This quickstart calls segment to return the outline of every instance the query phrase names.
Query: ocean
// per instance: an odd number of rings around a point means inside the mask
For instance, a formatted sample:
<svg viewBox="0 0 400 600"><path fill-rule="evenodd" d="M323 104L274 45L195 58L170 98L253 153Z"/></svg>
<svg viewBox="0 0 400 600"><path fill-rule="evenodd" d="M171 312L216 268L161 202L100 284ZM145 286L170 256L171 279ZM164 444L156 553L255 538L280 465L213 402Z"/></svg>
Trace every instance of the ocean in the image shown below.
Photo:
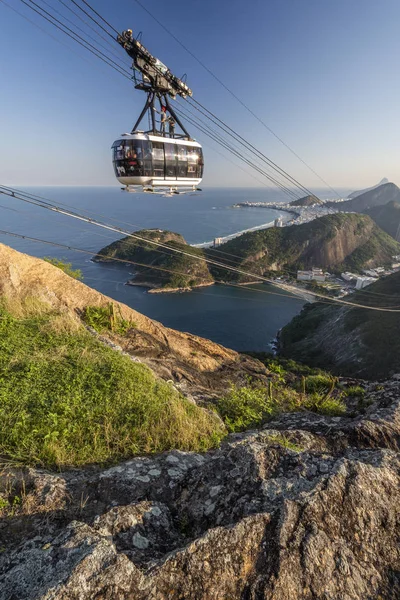
<svg viewBox="0 0 400 600"><path fill-rule="evenodd" d="M132 266L91 263L90 255L45 244L12 237L2 234L0 241L20 251L39 257L50 256L66 260L83 272L84 283L158 321L169 327L199 335L237 350L271 351L271 343L278 330L292 319L302 308L304 301L273 286L261 284L240 288L219 285L197 289L188 293L160 294L148 294L144 288L124 285L132 272ZM158 195L122 192L119 187L47 187L23 189L58 203L62 203L90 216L130 231L146 228L162 228L181 233L189 244L199 244L271 222L281 213L275 210L251 208L230 208L234 203L245 201L286 201L284 197L264 188L229 189L225 188L208 188L201 192L164 198ZM122 236L22 202L5 196L0 196L2 223L0 229L82 249L93 253Z"/></svg>

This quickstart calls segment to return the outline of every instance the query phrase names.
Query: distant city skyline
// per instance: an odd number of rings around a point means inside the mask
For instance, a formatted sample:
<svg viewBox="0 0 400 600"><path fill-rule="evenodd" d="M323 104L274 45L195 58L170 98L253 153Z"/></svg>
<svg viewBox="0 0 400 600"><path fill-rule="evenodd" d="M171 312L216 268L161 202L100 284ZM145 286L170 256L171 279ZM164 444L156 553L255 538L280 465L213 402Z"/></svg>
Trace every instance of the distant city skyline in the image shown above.
<svg viewBox="0 0 400 600"><path fill-rule="evenodd" d="M179 0L167 5L159 0L147 0L145 6L161 21L255 113L332 187L351 190L374 186L384 177L400 185L398 99L400 91L400 74L398 68L400 3L396 0L359 0L324 3L317 0L254 0L250 3L204 0L200 5ZM143 93L134 89L132 84L41 19L19 1L5 0L32 22L28 21L0 2L0 15L3 27L0 45L2 59L2 132L0 148L0 182L8 185L117 185L111 165L111 144L124 131L130 130L145 100ZM92 6L119 30L131 27L135 34L142 30L144 45L179 76L186 72L195 98L220 117L280 166L310 189L322 189L323 183L242 106L133 0L121 0L117 6L105 0L93 0ZM206 162L204 185L211 187L260 187L260 177L242 164L188 124L190 133L203 144ZM94 35L56 0L36 0L45 10L60 12ZM126 67L130 61L116 43L114 51Z"/></svg>

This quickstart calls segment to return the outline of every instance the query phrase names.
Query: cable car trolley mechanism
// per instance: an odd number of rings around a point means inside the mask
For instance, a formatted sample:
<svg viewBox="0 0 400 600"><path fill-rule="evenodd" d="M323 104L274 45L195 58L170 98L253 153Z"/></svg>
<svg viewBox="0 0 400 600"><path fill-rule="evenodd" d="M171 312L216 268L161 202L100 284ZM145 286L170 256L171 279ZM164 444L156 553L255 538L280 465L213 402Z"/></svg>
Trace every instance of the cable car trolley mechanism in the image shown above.
<svg viewBox="0 0 400 600"><path fill-rule="evenodd" d="M134 38L130 29L117 36L117 40L133 60L135 88L144 91L147 97L144 107L130 134L123 134L113 143L113 163L116 177L126 191L134 191L134 186L142 186L144 192L157 192L158 188L175 194L188 189L196 190L203 176L203 156L201 144L192 139L170 104L170 98L192 96L192 91L183 80L173 75L166 65L150 54L138 39ZM150 129L146 131L138 129L141 123L148 116ZM140 81L136 76L136 71L141 74Z"/></svg>

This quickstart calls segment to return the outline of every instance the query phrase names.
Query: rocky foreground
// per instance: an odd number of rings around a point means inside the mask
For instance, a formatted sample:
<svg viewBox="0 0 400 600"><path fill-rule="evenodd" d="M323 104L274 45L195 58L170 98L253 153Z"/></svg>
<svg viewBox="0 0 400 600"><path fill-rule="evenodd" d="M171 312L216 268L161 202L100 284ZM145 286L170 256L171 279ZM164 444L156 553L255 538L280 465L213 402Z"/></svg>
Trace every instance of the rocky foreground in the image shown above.
<svg viewBox="0 0 400 600"><path fill-rule="evenodd" d="M3 488L23 499L21 504L0 525L0 600L84 600L95 599L130 600L251 600L345 600L392 599L400 597L399 509L400 374L382 384L369 384L362 413L352 417L324 417L305 412L280 415L263 430L232 436L220 449L204 454L173 452L153 457L141 457L104 470L78 470L55 474L31 470L27 473L9 469L0 480Z"/></svg>

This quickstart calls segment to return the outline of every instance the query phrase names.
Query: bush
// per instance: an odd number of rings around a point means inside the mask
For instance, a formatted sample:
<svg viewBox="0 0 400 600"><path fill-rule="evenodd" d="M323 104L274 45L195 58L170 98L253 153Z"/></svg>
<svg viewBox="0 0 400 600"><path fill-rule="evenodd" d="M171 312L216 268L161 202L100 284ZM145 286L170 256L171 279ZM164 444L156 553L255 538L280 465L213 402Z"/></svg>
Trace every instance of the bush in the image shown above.
<svg viewBox="0 0 400 600"><path fill-rule="evenodd" d="M25 464L55 467L76 466L91 463L102 463L129 458L138 453L160 452L177 448L183 450L204 451L217 444L226 433L218 418L186 400L170 384L157 380L148 367L135 362L105 346L81 327L73 333L51 326L52 320L59 318L60 314L40 314L23 318L15 318L3 309L0 316L0 455Z"/></svg>
<svg viewBox="0 0 400 600"><path fill-rule="evenodd" d="M84 310L82 318L85 323L100 333L108 330L118 334L123 335L130 329L136 326L134 322L125 320L116 311L113 303L109 303L107 307L87 306Z"/></svg>
<svg viewBox="0 0 400 600"><path fill-rule="evenodd" d="M44 257L43 260L53 265L54 266L59 268L65 273L74 279L83 280L83 276L81 270L77 269L75 271L72 267L72 264L55 258L48 257Z"/></svg>
<svg viewBox="0 0 400 600"><path fill-rule="evenodd" d="M316 412L324 415L331 416L339 416L343 415L346 411L346 406L342 400L341 396L337 397L332 397L321 394L315 393L305 399L304 405L308 410Z"/></svg>
<svg viewBox="0 0 400 600"><path fill-rule="evenodd" d="M307 393L321 393L324 391L328 391L331 386L332 382L332 378L328 375L318 374L320 375L310 375L306 377L306 389Z"/></svg>
<svg viewBox="0 0 400 600"><path fill-rule="evenodd" d="M360 386L356 385L357 386L352 386L348 387L345 391L346 396L351 397L358 396L363 398L365 394L365 390Z"/></svg>
<svg viewBox="0 0 400 600"><path fill-rule="evenodd" d="M268 397L267 390L263 388L247 386L240 388L232 385L229 393L224 397L218 401L217 409L229 432L235 432L259 426L264 421L273 413L274 408L273 403Z"/></svg>

